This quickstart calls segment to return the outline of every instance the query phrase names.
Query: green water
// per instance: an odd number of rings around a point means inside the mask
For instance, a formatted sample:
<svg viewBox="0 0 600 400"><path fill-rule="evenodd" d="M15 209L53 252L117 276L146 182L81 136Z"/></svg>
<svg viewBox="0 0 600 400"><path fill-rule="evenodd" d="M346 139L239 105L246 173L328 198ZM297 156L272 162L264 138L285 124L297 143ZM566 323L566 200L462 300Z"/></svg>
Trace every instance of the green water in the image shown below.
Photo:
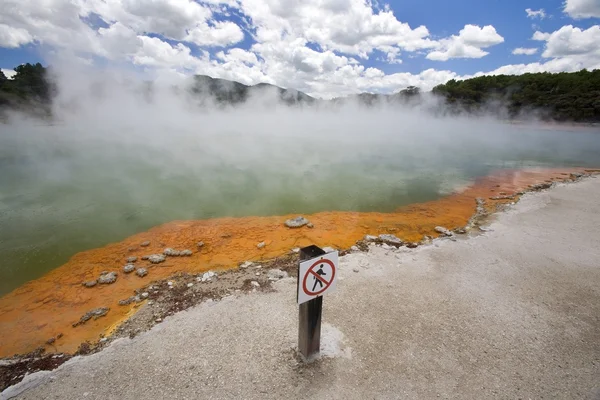
<svg viewBox="0 0 600 400"><path fill-rule="evenodd" d="M439 198L498 168L565 166L600 166L600 135L594 132L560 132L495 126L481 126L466 134L461 125L441 123L435 126L389 127L375 130L373 121L357 127L361 134L328 134L310 126L302 127L312 133L283 135L262 126L254 126L250 134L238 128L211 134L188 130L145 133L146 126L126 134L115 134L111 127L89 135L84 127L51 126L0 126L0 251L4 258L0 266L0 295L66 262L76 252L105 245L171 220L256 215L305 214L328 210L391 211L399 206Z"/></svg>

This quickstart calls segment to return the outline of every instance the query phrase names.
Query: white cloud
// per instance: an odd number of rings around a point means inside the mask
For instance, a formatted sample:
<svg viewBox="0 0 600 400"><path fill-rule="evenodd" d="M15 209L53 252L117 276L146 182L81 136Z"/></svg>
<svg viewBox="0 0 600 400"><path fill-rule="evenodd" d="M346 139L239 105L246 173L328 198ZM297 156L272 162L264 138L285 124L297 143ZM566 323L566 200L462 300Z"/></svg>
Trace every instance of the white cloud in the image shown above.
<svg viewBox="0 0 600 400"><path fill-rule="evenodd" d="M589 18L600 18L600 1L596 0L566 0L564 4L564 12L571 17L576 19Z"/></svg>
<svg viewBox="0 0 600 400"><path fill-rule="evenodd" d="M16 71L15 71L11 69L1 69L2 73L9 79L11 79L16 75Z"/></svg>
<svg viewBox="0 0 600 400"><path fill-rule="evenodd" d="M537 10L533 10L530 8L528 8L525 10L527 14L527 17L533 19L537 18L541 19L545 19L547 15L544 9Z"/></svg>
<svg viewBox="0 0 600 400"><path fill-rule="evenodd" d="M548 58L569 57L581 58L584 62L590 59L592 63L600 61L600 26L596 25L584 30L568 25L554 32L548 37L545 50L541 56Z"/></svg>
<svg viewBox="0 0 600 400"><path fill-rule="evenodd" d="M538 49L536 48L515 48L512 52L513 55L532 55L537 53Z"/></svg>
<svg viewBox="0 0 600 400"><path fill-rule="evenodd" d="M489 25L482 28L475 25L466 25L459 33L459 35L454 35L447 39L443 39L439 41L439 49L431 52L427 56L428 59L438 61L446 61L452 58L480 58L490 54L482 49L504 42L504 38L498 34L493 26Z"/></svg>
<svg viewBox="0 0 600 400"><path fill-rule="evenodd" d="M33 38L26 29L12 27L8 25L0 23L0 47L12 48L16 48L33 41Z"/></svg>

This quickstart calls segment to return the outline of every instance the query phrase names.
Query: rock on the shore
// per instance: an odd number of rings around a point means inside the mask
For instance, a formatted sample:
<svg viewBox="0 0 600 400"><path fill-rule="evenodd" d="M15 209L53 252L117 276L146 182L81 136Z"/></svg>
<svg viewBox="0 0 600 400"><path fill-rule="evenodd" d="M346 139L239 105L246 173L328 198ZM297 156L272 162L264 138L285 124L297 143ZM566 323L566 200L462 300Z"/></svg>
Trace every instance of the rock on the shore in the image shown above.
<svg viewBox="0 0 600 400"><path fill-rule="evenodd" d="M183 249L185 250L180 251L180 256L189 257L187 256L192 256L192 251L188 249Z"/></svg>
<svg viewBox="0 0 600 400"><path fill-rule="evenodd" d="M138 277L143 277L147 275L148 273L147 269L143 268L138 268L136 271L136 275L140 276Z"/></svg>
<svg viewBox="0 0 600 400"><path fill-rule="evenodd" d="M208 282L212 280L212 278L216 276L216 272L215 274L213 271L207 271L209 272L205 272L200 278L199 276L197 280L201 282Z"/></svg>
<svg viewBox="0 0 600 400"><path fill-rule="evenodd" d="M269 279L272 280L276 280L286 278L288 277L288 273L279 269L272 269L267 272L267 274Z"/></svg>
<svg viewBox="0 0 600 400"><path fill-rule="evenodd" d="M197 248L201 248L206 244L202 241L199 241L197 244Z"/></svg>
<svg viewBox="0 0 600 400"><path fill-rule="evenodd" d="M88 288L90 288L96 286L98 282L96 281L98 280L90 280L92 281L83 282L82 285Z"/></svg>
<svg viewBox="0 0 600 400"><path fill-rule="evenodd" d="M290 228L299 228L310 223L308 219L307 219L302 216L299 216L293 219L289 219L285 221L285 226L289 227Z"/></svg>
<svg viewBox="0 0 600 400"><path fill-rule="evenodd" d="M148 256L147 260L151 262L152 264L156 264L164 262L166 259L167 258L163 255L161 254L153 254Z"/></svg>
<svg viewBox="0 0 600 400"><path fill-rule="evenodd" d="M73 324L74 325L71 326L76 327L85 323L91 319L93 319L91 318L97 319L107 314L110 309L111 308L105 307L100 307L102 308L97 308L87 312L87 313L82 316L78 322Z"/></svg>
<svg viewBox="0 0 600 400"><path fill-rule="evenodd" d="M98 282L101 284L110 284L114 283L117 279L117 273L115 272L110 272L103 274L99 277Z"/></svg>
<svg viewBox="0 0 600 400"><path fill-rule="evenodd" d="M122 306L128 305L135 302L136 303L141 301L141 298L138 296L131 296L131 297L119 301L118 304Z"/></svg>
<svg viewBox="0 0 600 400"><path fill-rule="evenodd" d="M457 228L453 231L457 234L466 234L467 232L467 230L463 227L459 227L461 228Z"/></svg>
<svg viewBox="0 0 600 400"><path fill-rule="evenodd" d="M123 267L123 272L126 273L130 273L134 271L135 269L135 265L133 264L128 264Z"/></svg>
<svg viewBox="0 0 600 400"><path fill-rule="evenodd" d="M245 262L239 265L239 268L244 269L249 267L253 265L253 262L249 261L245 261Z"/></svg>
<svg viewBox="0 0 600 400"><path fill-rule="evenodd" d="M166 248L165 250L164 248L163 254L166 256L180 256L180 252L171 248Z"/></svg>
<svg viewBox="0 0 600 400"><path fill-rule="evenodd" d="M451 231L444 227L438 226L437 225L434 229L436 232L444 236L450 237L454 235L453 234Z"/></svg>
<svg viewBox="0 0 600 400"><path fill-rule="evenodd" d="M257 248L260 249L264 248L266 245L266 243L265 242L261 242L257 244Z"/></svg>
<svg viewBox="0 0 600 400"><path fill-rule="evenodd" d="M384 243L390 245L397 246L401 246L405 243L403 241L394 235L390 234L380 234L378 238Z"/></svg>
<svg viewBox="0 0 600 400"><path fill-rule="evenodd" d="M251 285L258 288L259 286L260 288L260 286L259 282L255 281L251 281Z"/></svg>
<svg viewBox="0 0 600 400"><path fill-rule="evenodd" d="M365 235L364 240L367 241L376 241L377 239L377 237L373 235Z"/></svg>
<svg viewBox="0 0 600 400"><path fill-rule="evenodd" d="M150 245L150 241L145 241L140 244L142 247L146 247Z"/></svg>
<svg viewBox="0 0 600 400"><path fill-rule="evenodd" d="M130 256L132 257L128 257L126 261L128 263L133 263L137 261L137 257L135 256Z"/></svg>

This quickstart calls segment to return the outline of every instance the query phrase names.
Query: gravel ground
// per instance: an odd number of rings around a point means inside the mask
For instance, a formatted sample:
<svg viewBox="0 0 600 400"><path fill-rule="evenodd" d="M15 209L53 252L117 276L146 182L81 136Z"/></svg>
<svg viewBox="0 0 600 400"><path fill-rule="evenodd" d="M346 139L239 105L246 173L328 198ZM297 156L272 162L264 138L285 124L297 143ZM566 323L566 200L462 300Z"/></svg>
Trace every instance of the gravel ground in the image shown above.
<svg viewBox="0 0 600 400"><path fill-rule="evenodd" d="M337 291L324 299L322 357L309 365L300 362L296 354L297 312L293 277L273 283L274 292L236 293L217 301L211 300L166 318L163 322L131 339L122 337L97 354L71 359L53 372L41 372L27 376L23 382L2 392L1 398L46 399L128 399L151 398L187 399L266 398L360 399L369 398L516 398L600 399L600 201L600 179L591 178L575 184L562 185L545 192L525 195L515 207L499 215L484 235L458 240L443 239L416 249L385 250L379 247L341 257Z"/></svg>

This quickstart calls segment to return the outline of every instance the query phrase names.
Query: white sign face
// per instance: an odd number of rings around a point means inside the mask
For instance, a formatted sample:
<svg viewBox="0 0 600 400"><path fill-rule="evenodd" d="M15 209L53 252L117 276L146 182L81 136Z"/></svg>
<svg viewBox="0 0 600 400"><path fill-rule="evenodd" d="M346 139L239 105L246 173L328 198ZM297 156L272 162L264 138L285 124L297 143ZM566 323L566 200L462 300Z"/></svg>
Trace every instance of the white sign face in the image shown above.
<svg viewBox="0 0 600 400"><path fill-rule="evenodd" d="M332 292L335 288L337 280L338 256L338 252L334 251L300 263L299 268L298 291L298 304L302 304L319 296Z"/></svg>

